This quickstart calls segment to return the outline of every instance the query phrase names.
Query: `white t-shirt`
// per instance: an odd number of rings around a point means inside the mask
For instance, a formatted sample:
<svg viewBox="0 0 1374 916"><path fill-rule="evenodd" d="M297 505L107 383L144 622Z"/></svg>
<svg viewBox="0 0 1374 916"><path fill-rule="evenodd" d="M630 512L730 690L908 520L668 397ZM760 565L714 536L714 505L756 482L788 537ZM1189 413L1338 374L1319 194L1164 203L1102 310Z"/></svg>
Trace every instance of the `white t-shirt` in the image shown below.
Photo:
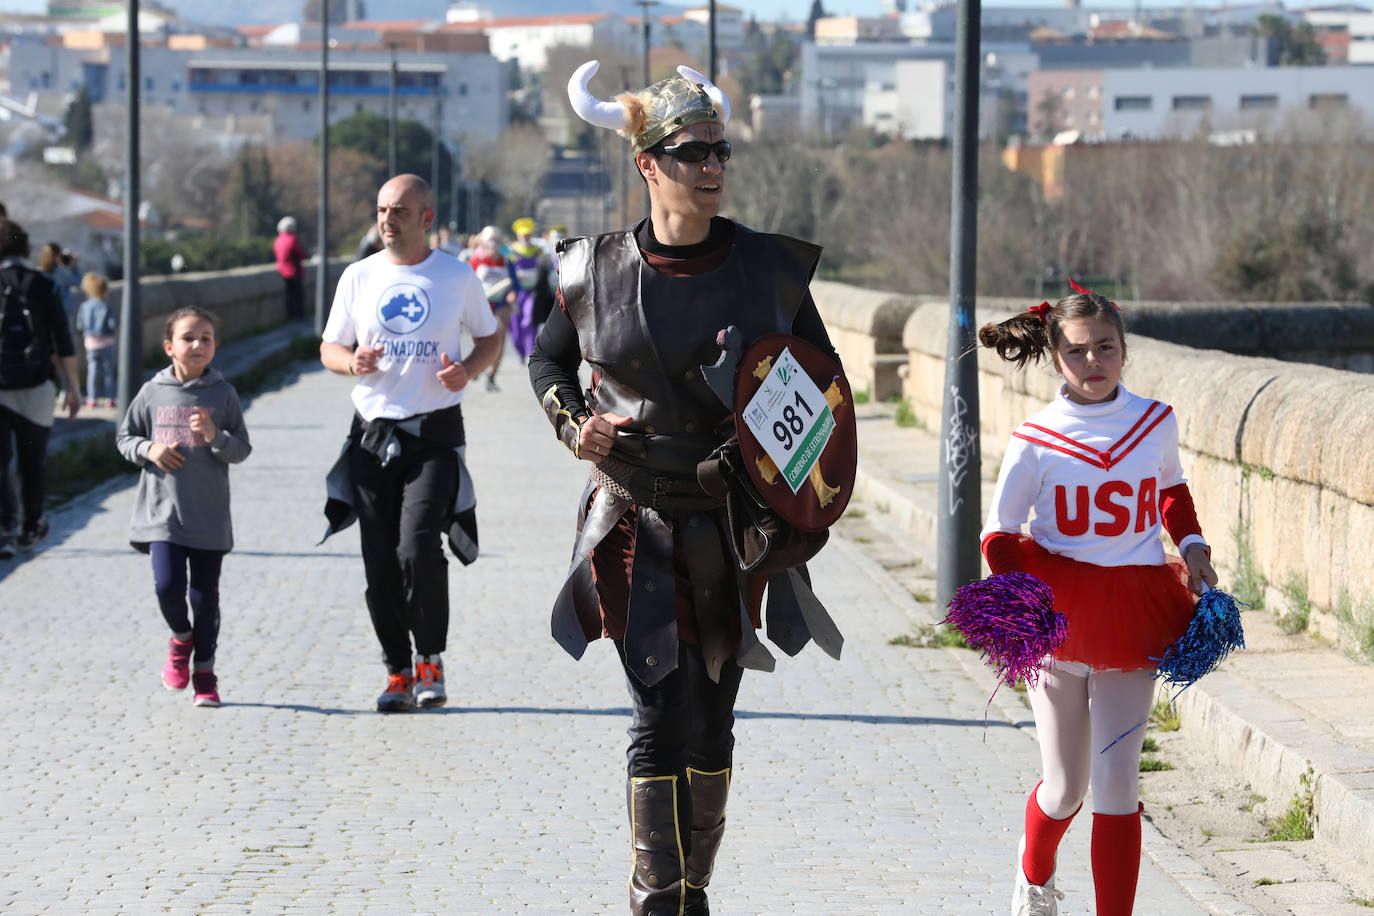
<svg viewBox="0 0 1374 916"><path fill-rule="evenodd" d="M994 497L981 537L997 532L1019 533L1028 519L1031 537L1048 551L1100 566L1159 565L1165 561L1159 536L1162 520L1158 494L1185 481L1180 463L1177 419L1167 405L1133 395L1119 384L1116 399L1086 406L1069 400L1062 389L1054 401L1015 430L1002 461ZM1201 537L1189 534L1177 545L1181 554L1192 543L1205 543Z"/></svg>
<svg viewBox="0 0 1374 916"><path fill-rule="evenodd" d="M358 344L385 347L378 361L379 372L359 377L351 396L358 413L368 422L378 418L401 419L462 403L464 391L450 392L434 377L443 366L441 353L456 363L464 355L462 336L485 337L497 332L497 323L473 269L449 255L433 251L417 265L395 265L384 250L348 266L340 279L322 340L348 347Z"/></svg>

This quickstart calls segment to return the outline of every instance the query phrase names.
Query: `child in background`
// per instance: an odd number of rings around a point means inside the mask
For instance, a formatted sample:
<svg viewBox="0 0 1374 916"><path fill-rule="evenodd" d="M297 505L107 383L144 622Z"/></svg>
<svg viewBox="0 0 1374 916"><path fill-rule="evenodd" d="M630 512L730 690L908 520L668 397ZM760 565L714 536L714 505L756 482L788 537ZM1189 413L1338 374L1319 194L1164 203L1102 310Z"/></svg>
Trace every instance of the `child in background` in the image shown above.
<svg viewBox="0 0 1374 916"><path fill-rule="evenodd" d="M98 402L108 407L114 406L115 381L115 349L118 315L106 300L109 288L109 279L97 273L87 272L80 283L87 297L78 309L76 323L77 329L83 336L87 367L87 395L85 406L96 407Z"/></svg>
<svg viewBox="0 0 1374 916"><path fill-rule="evenodd" d="M214 660L220 622L218 585L223 557L232 547L228 464L241 462L252 452L237 393L216 369L209 367L215 353L215 323L210 314L196 307L178 309L166 320L164 350L173 362L144 385L128 408L115 442L122 456L143 467L131 523L130 541L136 549L151 554L158 603L172 634L162 677L165 688L178 691L193 683L195 706L220 706Z"/></svg>
<svg viewBox="0 0 1374 916"><path fill-rule="evenodd" d="M1217 581L1180 466L1177 419L1167 405L1131 394L1120 384L1126 353L1124 326L1114 302L1076 286L1081 292L980 329L979 340L1019 368L1048 354L1064 381L1054 402L1015 429L1003 461L981 542L991 572L1026 571L1051 585L1056 610L1068 618L1068 636L1037 684L1028 691L1040 741L1043 777L1027 799L1012 902L1014 916L1055 916L1062 893L1054 887L1057 847L1091 787L1093 798L1091 857L1098 916L1129 916L1133 910L1140 860L1141 836L1138 771L1145 729L1130 730L1148 718L1154 693L1154 660L1187 630L1201 585ZM1183 557L1166 557L1159 536L1161 522ZM1029 537L1020 531L1029 518Z"/></svg>

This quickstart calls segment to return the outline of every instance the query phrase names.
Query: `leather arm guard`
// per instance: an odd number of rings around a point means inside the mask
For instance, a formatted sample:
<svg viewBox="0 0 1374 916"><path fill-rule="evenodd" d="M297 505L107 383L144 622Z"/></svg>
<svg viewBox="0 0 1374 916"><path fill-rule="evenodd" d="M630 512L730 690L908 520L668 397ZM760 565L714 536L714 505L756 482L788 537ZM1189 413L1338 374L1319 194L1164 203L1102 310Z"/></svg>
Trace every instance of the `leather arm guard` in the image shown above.
<svg viewBox="0 0 1374 916"><path fill-rule="evenodd" d="M554 428L556 436L575 457L579 457L580 429L587 416L583 414L575 418L559 399L556 384L546 391L541 399L541 404Z"/></svg>

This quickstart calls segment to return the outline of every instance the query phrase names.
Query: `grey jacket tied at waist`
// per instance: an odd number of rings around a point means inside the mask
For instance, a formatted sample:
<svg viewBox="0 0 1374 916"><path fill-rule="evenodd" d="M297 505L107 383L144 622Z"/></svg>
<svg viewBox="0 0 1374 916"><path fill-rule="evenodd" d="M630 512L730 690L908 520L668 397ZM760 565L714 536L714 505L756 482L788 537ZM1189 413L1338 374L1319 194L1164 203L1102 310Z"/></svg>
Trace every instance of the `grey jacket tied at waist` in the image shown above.
<svg viewBox="0 0 1374 916"><path fill-rule="evenodd" d="M460 404L448 408L399 420L380 418L369 422L356 415L349 435L344 442L338 457L326 476L326 530L319 543L356 522L355 498L348 453L354 443L374 456L384 466L402 453L403 442L397 435L398 430L414 437L453 445L457 458L458 482L448 530L450 551L465 565L470 565L478 556L475 488L465 462L465 441Z"/></svg>
<svg viewBox="0 0 1374 916"><path fill-rule="evenodd" d="M588 402L594 410L632 418L620 429L610 459L594 470L583 495L572 562L553 609L552 633L565 650L579 659L600 628L600 607L591 569L591 552L630 510L635 512L636 531L625 632L626 665L642 683L653 685L677 667L678 643L675 594L674 538L681 540L703 653L713 680L732 649L730 618L738 617L742 636L735 659L745 667L772 671L776 659L758 640L751 617L749 577L738 568L727 544L723 504L696 485L696 468L732 433L732 416L701 377L700 365L715 363L722 350L715 340L720 329L735 324L749 341L770 332L790 332L820 255L818 247L782 236L760 234L737 225L732 250L720 267L706 274L678 278L657 272L646 262L635 240L635 229L565 242L560 265L563 302L577 331L582 355L598 376ZM824 634L823 649L837 658L842 639L812 593L804 567L777 574L769 579L766 615L769 638L791 656L815 635Z"/></svg>

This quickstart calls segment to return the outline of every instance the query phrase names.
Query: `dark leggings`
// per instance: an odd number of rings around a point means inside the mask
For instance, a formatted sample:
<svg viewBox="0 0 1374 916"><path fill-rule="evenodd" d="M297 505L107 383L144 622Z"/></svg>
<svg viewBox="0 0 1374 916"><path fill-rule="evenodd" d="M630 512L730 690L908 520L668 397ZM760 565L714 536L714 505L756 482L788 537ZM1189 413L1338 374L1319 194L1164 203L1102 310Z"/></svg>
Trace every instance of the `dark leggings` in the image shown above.
<svg viewBox="0 0 1374 916"><path fill-rule="evenodd" d="M192 632L194 645L193 660L198 670L209 670L214 658L220 623L219 596L219 580L224 552L191 548L169 542L151 542L149 548L154 573L156 593L164 619L174 634ZM188 617L188 596L190 616L194 622Z"/></svg>

